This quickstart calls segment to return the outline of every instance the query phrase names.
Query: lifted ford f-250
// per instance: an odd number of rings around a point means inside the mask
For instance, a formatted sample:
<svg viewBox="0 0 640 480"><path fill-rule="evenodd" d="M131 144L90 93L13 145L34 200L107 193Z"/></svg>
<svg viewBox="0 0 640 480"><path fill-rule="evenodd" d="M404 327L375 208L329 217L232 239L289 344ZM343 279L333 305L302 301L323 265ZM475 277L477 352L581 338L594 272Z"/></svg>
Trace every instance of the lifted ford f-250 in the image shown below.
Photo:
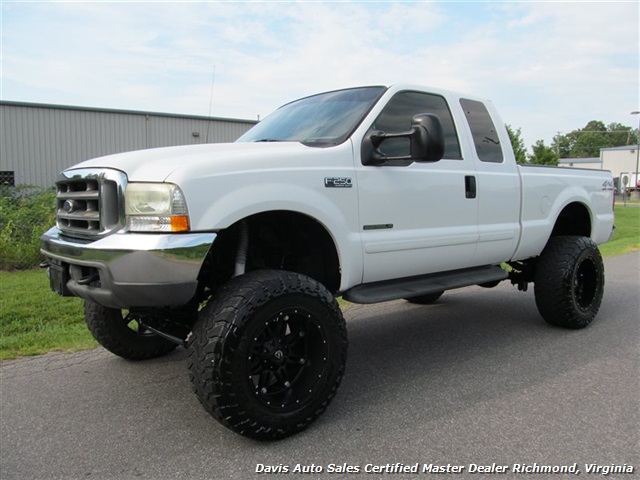
<svg viewBox="0 0 640 480"><path fill-rule="evenodd" d="M446 91L403 85L354 88L319 94L284 105L232 144L188 146L138 151L89 160L63 172L57 183L57 225L41 237L51 285L58 294L83 297L88 328L105 348L126 359L144 359L166 354L181 344L189 350L188 370L194 391L206 410L228 428L252 438L276 439L301 431L321 415L335 395L344 372L347 354L347 329L335 297L341 295L350 302L371 303L403 298L418 304L434 303L446 290L472 285L493 286L508 279L523 291L533 281L538 310L546 322L568 328L583 328L597 315L603 295L604 268L597 244L608 241L613 227L613 181L608 171L517 166L504 125L490 102Z"/></svg>

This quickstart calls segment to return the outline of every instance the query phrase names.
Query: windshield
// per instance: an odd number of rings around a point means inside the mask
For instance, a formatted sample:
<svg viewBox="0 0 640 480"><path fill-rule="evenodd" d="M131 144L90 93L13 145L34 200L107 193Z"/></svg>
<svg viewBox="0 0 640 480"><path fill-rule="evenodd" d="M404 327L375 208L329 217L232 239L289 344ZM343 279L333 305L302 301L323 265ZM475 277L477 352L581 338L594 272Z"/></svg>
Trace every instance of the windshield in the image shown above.
<svg viewBox="0 0 640 480"><path fill-rule="evenodd" d="M301 99L282 106L239 138L237 142L282 141L300 142L307 145L318 146L336 145L344 142L359 124L385 90L385 87L364 87L324 93Z"/></svg>

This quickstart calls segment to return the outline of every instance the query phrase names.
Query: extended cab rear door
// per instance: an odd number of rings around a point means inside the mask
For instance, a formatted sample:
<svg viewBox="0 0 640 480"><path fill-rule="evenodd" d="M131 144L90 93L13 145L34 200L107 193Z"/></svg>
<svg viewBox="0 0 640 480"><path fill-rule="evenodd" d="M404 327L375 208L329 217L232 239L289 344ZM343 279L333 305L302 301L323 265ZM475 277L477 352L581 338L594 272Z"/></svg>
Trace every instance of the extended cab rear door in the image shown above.
<svg viewBox="0 0 640 480"><path fill-rule="evenodd" d="M475 194L478 205L478 243L475 260L476 264L496 264L511 258L517 247L520 234L521 181L507 131L491 103L461 97L459 105L466 120L464 127L469 134L464 136L469 140L468 156L472 156L475 163Z"/></svg>

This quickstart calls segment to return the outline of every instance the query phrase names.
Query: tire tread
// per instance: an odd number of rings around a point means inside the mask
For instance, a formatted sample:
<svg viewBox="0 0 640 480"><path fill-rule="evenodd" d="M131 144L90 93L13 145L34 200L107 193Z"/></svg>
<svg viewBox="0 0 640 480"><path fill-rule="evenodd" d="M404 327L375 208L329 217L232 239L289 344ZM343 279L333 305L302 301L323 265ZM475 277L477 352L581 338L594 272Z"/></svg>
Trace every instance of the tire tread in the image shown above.
<svg viewBox="0 0 640 480"><path fill-rule="evenodd" d="M187 362L190 380L195 394L207 412L226 427L242 435L259 440L271 440L283 438L305 429L323 413L336 394L343 375L348 345L346 327L342 314L334 297L318 282L302 275L284 271L260 270L233 279L217 292L203 311L194 328L190 343ZM341 357L337 378L326 397L316 409L302 420L294 424L284 424L278 428L262 424L237 401L234 383L226 380L231 378L231 359L241 339L244 325L251 320L251 312L279 296L289 294L303 294L312 295L326 307L338 321Z"/></svg>
<svg viewBox="0 0 640 480"><path fill-rule="evenodd" d="M88 328L96 340L105 348L116 355L129 360L143 360L155 358L169 353L176 349L177 345L165 339L155 335L144 338L140 337L124 325L120 310L107 307L87 301L84 305L85 320Z"/></svg>
<svg viewBox="0 0 640 480"><path fill-rule="evenodd" d="M558 236L550 239L536 266L534 284L536 305L541 315L548 323L566 328L576 329L584 328L591 322L599 310L602 299L604 287L604 268L601 256L596 244L589 237L569 236ZM577 263L584 254L591 257L595 264L599 275L596 295L588 309L579 309L575 304L572 291L573 271Z"/></svg>

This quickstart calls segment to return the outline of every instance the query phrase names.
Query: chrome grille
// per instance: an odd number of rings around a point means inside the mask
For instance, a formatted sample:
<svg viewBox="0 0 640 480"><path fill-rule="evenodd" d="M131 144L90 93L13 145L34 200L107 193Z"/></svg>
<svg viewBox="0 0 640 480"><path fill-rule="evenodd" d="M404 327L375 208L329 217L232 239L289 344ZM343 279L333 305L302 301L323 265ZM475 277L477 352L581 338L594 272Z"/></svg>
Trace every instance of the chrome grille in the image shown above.
<svg viewBox="0 0 640 480"><path fill-rule="evenodd" d="M57 211L58 227L64 230L81 230L89 233L93 232L100 233L100 218L99 185L97 180L84 180L57 184Z"/></svg>
<svg viewBox="0 0 640 480"><path fill-rule="evenodd" d="M124 199L123 194L126 183L126 177L122 172L105 169L79 169L64 172L56 184L56 215L58 228L68 236L87 238L92 238L106 235L124 226Z"/></svg>

